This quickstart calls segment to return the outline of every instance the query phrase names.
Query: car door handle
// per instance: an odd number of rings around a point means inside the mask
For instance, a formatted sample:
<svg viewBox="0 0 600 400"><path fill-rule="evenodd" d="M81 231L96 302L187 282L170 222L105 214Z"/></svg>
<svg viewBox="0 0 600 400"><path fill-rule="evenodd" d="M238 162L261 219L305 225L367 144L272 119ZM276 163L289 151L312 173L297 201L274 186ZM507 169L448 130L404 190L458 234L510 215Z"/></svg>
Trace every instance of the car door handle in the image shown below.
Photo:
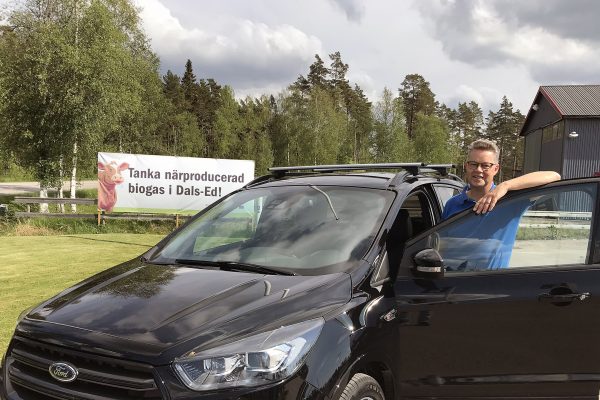
<svg viewBox="0 0 600 400"><path fill-rule="evenodd" d="M588 291L583 293L566 293L560 294L544 293L539 295L538 298L541 300L545 299L549 300L553 302L566 302L570 301L577 300L583 301L589 298L591 295Z"/></svg>

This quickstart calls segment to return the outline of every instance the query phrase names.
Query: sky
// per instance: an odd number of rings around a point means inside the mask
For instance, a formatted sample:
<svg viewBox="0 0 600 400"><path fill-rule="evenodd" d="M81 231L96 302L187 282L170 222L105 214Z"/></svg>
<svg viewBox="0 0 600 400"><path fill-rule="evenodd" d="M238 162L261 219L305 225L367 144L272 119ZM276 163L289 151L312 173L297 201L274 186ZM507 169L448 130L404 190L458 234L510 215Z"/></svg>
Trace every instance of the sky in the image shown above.
<svg viewBox="0 0 600 400"><path fill-rule="evenodd" d="M191 60L197 78L214 78L219 84L232 86L238 98L280 93L300 75L306 75L316 53L329 65L328 55L338 50L349 69L347 76L352 84L358 84L371 101L378 101L385 86L396 94L406 74L417 73L425 77L439 101L453 108L460 101L477 101L484 111L497 110L504 94L523 114L528 112L539 85L576 84L600 84L600 25L596 21L600 12L600 1L594 0L219 0L133 0L141 9L142 25L156 54L160 57L162 74L169 70L181 76L187 59Z"/></svg>
<svg viewBox="0 0 600 400"><path fill-rule="evenodd" d="M237 97L280 92L301 74L306 75L316 53L328 63L328 55L338 50L349 67L348 79L358 84L372 101L376 101L385 87L396 93L406 74L417 73L425 77L439 101L453 107L460 101L476 100L485 111L498 109L503 94L522 112L527 112L540 85L565 84L600 84L600 26L596 21L600 11L600 2L595 0L275 0L136 0L142 9L143 26L161 60L161 72L171 71L181 75L187 58L192 61L196 77L213 78L219 83L233 86Z"/></svg>

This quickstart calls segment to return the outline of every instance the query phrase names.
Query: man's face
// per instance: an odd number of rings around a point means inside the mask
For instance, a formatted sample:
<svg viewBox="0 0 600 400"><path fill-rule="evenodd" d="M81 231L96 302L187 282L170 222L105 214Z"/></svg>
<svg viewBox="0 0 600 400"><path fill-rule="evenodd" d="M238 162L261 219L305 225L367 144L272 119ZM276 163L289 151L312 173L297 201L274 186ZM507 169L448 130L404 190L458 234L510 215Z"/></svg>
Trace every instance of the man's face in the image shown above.
<svg viewBox="0 0 600 400"><path fill-rule="evenodd" d="M471 188L481 188L491 186L494 176L498 173L499 167L494 152L486 150L471 150L468 155L467 160L465 163L466 179Z"/></svg>

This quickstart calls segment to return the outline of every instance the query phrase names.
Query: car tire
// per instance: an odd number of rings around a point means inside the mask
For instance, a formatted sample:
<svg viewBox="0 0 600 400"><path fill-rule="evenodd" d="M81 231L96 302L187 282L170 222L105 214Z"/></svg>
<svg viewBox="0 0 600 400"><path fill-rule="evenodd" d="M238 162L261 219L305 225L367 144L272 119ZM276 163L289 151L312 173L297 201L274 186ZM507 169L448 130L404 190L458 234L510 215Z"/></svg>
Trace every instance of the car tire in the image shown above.
<svg viewBox="0 0 600 400"><path fill-rule="evenodd" d="M351 379L340 396L339 400L385 400L380 384L375 379L368 375L360 373L356 373Z"/></svg>

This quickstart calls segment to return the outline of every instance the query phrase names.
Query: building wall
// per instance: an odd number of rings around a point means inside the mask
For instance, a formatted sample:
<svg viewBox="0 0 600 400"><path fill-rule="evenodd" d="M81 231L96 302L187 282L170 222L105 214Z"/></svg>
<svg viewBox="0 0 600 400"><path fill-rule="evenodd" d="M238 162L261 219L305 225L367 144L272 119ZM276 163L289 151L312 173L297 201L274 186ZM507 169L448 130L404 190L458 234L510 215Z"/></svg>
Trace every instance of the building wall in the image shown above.
<svg viewBox="0 0 600 400"><path fill-rule="evenodd" d="M547 126L542 129L541 150L539 168L541 170L549 170L561 173L562 169L563 148L565 127L564 121L561 121Z"/></svg>
<svg viewBox="0 0 600 400"><path fill-rule="evenodd" d="M536 111L531 110L528 115L528 118L526 124L523 128L525 132L532 130L535 130L555 122L561 119L561 115L557 112L549 101L542 95L538 94L536 98L536 104L538 104L538 110ZM526 134L529 135L530 133Z"/></svg>
<svg viewBox="0 0 600 400"><path fill-rule="evenodd" d="M531 110L527 120L526 126L523 127L524 130L535 129L525 135L524 155L523 164L523 172L526 173L540 170L541 169L540 162L549 169L555 169L558 173L560 170L560 164L557 166L553 164L551 159L542 160L542 128L553 123L560 120L561 116L556 111L552 105L545 97L538 93L535 101L538 106L538 111ZM556 145L545 146L547 151L551 151L555 153L552 149L558 146Z"/></svg>
<svg viewBox="0 0 600 400"><path fill-rule="evenodd" d="M540 170L540 157L541 151L542 129L539 129L525 136L524 154L523 163L523 172L527 173Z"/></svg>
<svg viewBox="0 0 600 400"><path fill-rule="evenodd" d="M561 172L563 179L594 176L595 173L600 172L600 118L588 118L586 119L567 119L565 122L565 133L563 141L564 147L562 172ZM569 138L569 132L577 132L578 138Z"/></svg>

